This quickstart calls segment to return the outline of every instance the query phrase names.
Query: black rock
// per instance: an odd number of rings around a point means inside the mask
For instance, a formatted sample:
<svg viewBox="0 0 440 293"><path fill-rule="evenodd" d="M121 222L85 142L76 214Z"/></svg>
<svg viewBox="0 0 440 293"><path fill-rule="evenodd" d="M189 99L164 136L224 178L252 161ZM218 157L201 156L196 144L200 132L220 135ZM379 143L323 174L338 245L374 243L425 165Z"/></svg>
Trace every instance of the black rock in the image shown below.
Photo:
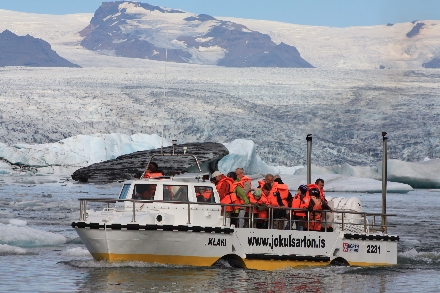
<svg viewBox="0 0 440 293"><path fill-rule="evenodd" d="M405 35L409 38L411 38L419 34L421 29L426 25L422 22L419 23L418 23L411 29L412 30Z"/></svg>
<svg viewBox="0 0 440 293"><path fill-rule="evenodd" d="M424 64L422 66L426 68L440 68L440 57L435 57L437 58L434 58L430 61L426 63L422 63Z"/></svg>
<svg viewBox="0 0 440 293"><path fill-rule="evenodd" d="M17 66L40 67L80 67L59 56L56 52L52 50L50 44L43 40L28 35L24 36L19 36L5 29L0 35L0 66Z"/></svg>
<svg viewBox="0 0 440 293"><path fill-rule="evenodd" d="M139 178L149 162L152 155L161 155L161 149L141 151L126 155L121 156L116 159L94 164L77 170L71 176L74 180L82 182L99 183L106 183L124 180ZM217 162L229 153L226 147L222 144L218 143L207 142L205 143L190 143L177 145L175 154L183 154L183 147L187 147L187 153L196 156L201 166L203 164L204 171L213 172L218 169ZM154 156L153 161L157 163L164 175L172 175L176 173L192 171L195 172L196 160L191 156ZM167 147L162 150L166 154L171 154L173 150L172 147Z"/></svg>

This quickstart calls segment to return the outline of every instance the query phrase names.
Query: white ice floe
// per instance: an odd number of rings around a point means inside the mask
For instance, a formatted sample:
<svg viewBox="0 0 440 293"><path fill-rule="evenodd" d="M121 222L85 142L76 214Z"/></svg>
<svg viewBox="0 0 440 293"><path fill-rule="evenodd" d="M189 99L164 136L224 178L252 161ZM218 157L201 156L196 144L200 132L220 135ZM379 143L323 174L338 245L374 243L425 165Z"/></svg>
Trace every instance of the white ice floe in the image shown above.
<svg viewBox="0 0 440 293"><path fill-rule="evenodd" d="M16 255L27 254L28 252L28 250L23 248L12 246L5 244L0 244L0 255Z"/></svg>
<svg viewBox="0 0 440 293"><path fill-rule="evenodd" d="M65 256L82 257L89 257L91 256L89 251L86 249L79 247L75 247L77 248L68 249L62 252L61 254Z"/></svg>
<svg viewBox="0 0 440 293"><path fill-rule="evenodd" d="M20 221L16 220L17 222L11 221L13 222L9 224L0 224L0 244L5 244L10 246L25 247L55 246L64 244L66 242L66 238L61 235L32 228L26 226L22 226L24 221ZM18 226L12 223L18 223Z"/></svg>

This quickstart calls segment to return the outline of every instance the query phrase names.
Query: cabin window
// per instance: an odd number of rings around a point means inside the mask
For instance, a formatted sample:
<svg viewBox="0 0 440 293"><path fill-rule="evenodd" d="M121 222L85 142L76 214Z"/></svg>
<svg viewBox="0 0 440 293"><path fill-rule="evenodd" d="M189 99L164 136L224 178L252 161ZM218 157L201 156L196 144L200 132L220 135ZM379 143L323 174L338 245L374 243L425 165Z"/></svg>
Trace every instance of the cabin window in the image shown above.
<svg viewBox="0 0 440 293"><path fill-rule="evenodd" d="M163 185L163 200L166 201L188 201L188 186L186 185Z"/></svg>
<svg viewBox="0 0 440 293"><path fill-rule="evenodd" d="M120 194L119 199L126 199L127 197L130 186L130 184L124 184Z"/></svg>
<svg viewBox="0 0 440 293"><path fill-rule="evenodd" d="M212 187L204 186L195 186L195 191L197 199L197 202L202 202L215 203L215 199Z"/></svg>
<svg viewBox="0 0 440 293"><path fill-rule="evenodd" d="M134 199L147 200L154 200L155 193L157 184L138 184L134 186L132 198Z"/></svg>

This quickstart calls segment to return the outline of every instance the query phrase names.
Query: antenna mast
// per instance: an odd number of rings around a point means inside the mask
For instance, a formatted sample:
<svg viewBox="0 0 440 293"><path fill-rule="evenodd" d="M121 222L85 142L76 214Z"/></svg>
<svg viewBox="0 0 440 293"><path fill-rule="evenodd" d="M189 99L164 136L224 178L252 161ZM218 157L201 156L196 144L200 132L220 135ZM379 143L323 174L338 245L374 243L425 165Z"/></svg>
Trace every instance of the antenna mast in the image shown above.
<svg viewBox="0 0 440 293"><path fill-rule="evenodd" d="M163 103L165 103L167 87L167 73L166 69L167 61L167 45L165 48L165 70L164 87L163 98L164 96ZM163 110L162 133L161 150L161 154L163 154L164 135L164 107L163 105ZM168 29L166 32L166 39L168 42Z"/></svg>

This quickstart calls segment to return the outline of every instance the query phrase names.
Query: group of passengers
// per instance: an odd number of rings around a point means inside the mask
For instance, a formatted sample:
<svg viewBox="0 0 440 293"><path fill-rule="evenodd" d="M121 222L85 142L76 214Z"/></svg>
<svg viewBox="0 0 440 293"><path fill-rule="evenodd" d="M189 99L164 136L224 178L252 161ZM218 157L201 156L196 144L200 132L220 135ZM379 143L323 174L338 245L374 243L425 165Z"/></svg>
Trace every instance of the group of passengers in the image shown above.
<svg viewBox="0 0 440 293"><path fill-rule="evenodd" d="M301 230L320 231L325 229L322 226L322 210L332 210L328 205L324 192L324 180L320 178L316 180L315 184L300 185L296 194L292 196L287 185L281 179L279 175L267 174L264 179L258 182L259 186L252 191L251 179L246 176L243 168L237 168L235 172L229 172L226 176L219 171L215 171L212 175L211 181L215 184L220 198L220 202L225 205L227 217L231 217L231 224L238 228L240 223L239 219L246 219L242 222L244 227L248 227L250 213L253 213L254 221L254 227L259 228L268 228L268 212L270 207L277 209L273 209L273 228L278 229L290 229L293 224L287 221L290 217L289 213L292 213L291 217L295 225L297 230ZM244 211L244 215L239 217L240 211ZM291 208L299 210L287 210L284 208Z"/></svg>

